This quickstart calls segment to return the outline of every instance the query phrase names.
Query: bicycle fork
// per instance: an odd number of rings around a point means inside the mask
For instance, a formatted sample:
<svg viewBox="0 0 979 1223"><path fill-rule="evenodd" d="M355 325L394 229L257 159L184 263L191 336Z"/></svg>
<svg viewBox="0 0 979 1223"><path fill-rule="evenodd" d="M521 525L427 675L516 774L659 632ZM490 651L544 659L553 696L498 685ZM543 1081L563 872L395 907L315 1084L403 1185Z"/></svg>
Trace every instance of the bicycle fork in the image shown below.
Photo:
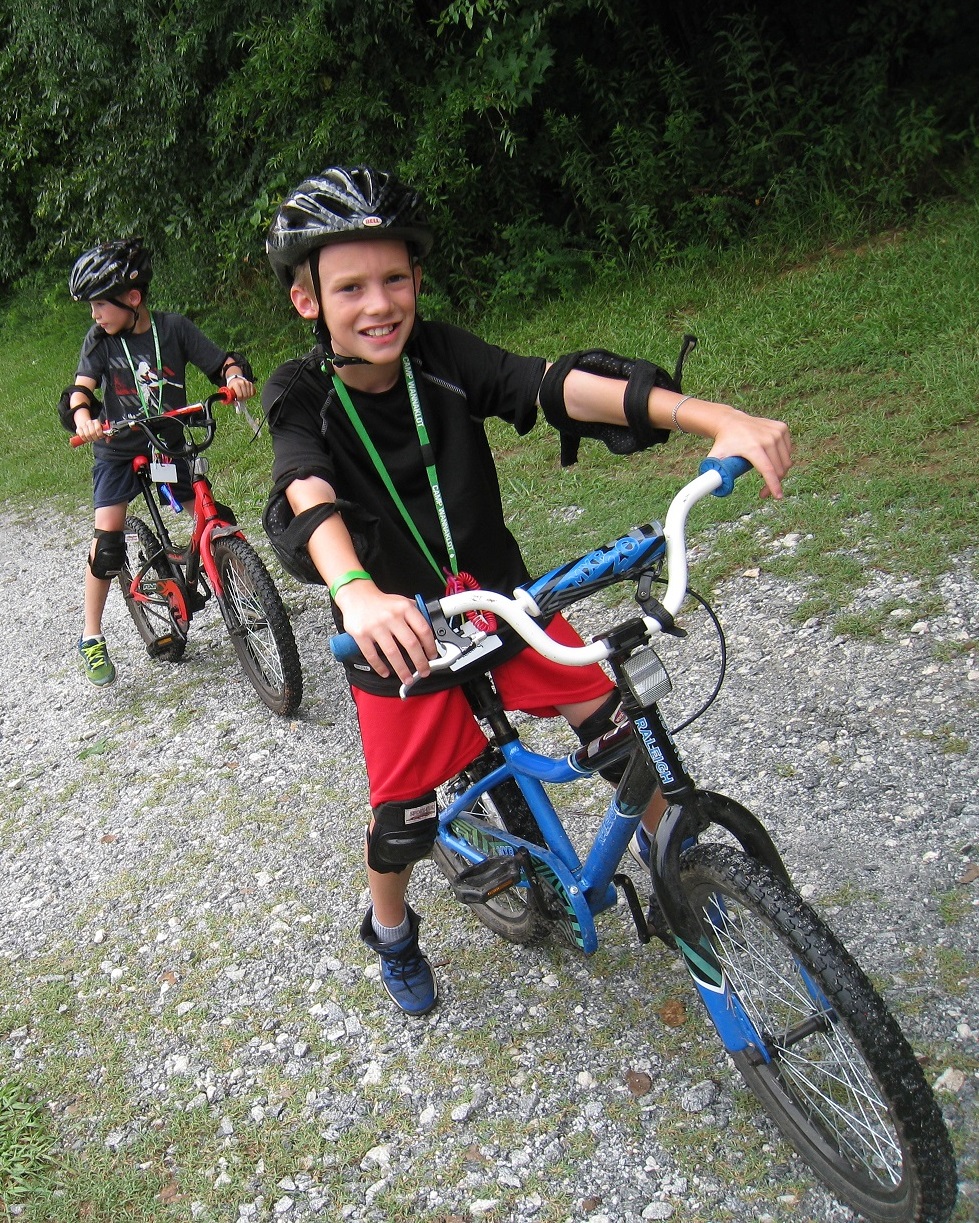
<svg viewBox="0 0 979 1223"><path fill-rule="evenodd" d="M650 775L654 774L668 805L651 837L650 872L653 891L694 985L726 1049L732 1053L751 1048L765 1061L768 1057L765 1035L757 1031L737 996L711 942L703 930L703 919L695 914L683 888L680 873L680 855L713 823L731 834L748 856L760 861L787 883L789 875L769 834L759 820L742 805L719 793L698 789L686 771L673 741L655 705L629 711L635 734L644 751L635 753L619 787L615 800L627 808L648 793ZM710 917L717 925L724 921L723 906Z"/></svg>

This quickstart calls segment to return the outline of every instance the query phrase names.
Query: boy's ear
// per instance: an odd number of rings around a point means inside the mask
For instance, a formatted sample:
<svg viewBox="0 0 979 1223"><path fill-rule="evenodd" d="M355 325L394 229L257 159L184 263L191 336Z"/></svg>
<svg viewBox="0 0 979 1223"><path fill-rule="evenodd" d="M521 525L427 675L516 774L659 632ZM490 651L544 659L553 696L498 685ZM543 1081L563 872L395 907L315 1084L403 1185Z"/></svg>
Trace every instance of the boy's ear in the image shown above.
<svg viewBox="0 0 979 1223"><path fill-rule="evenodd" d="M415 292L416 296L419 291L422 280L422 267L420 263L415 263L413 269Z"/></svg>
<svg viewBox="0 0 979 1223"><path fill-rule="evenodd" d="M299 283L293 285L290 291L290 297L297 312L305 319L314 320L318 317L318 305L310 292Z"/></svg>

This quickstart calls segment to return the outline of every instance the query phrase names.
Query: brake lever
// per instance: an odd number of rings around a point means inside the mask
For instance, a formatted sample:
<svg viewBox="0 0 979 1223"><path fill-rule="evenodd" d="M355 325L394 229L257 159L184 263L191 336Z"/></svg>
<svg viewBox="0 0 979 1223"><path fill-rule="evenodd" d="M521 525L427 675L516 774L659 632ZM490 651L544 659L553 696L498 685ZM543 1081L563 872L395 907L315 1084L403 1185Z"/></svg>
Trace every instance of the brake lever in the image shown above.
<svg viewBox="0 0 979 1223"><path fill-rule="evenodd" d="M436 641L438 656L430 661L429 674L436 673L449 669L466 652L458 646L450 642ZM409 695L410 689L415 683L424 678L419 672L415 671L409 680L401 684L399 688L399 696L404 699Z"/></svg>

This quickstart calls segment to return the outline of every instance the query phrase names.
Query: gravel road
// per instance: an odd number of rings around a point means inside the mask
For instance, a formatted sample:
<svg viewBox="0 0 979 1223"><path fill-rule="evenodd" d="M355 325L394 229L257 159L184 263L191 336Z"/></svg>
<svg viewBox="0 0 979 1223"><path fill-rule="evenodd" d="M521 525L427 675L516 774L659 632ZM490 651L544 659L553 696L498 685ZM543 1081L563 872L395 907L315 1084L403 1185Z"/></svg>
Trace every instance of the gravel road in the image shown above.
<svg viewBox="0 0 979 1223"><path fill-rule="evenodd" d="M148 1134L171 1131L160 1218L545 1221L843 1221L851 1218L775 1137L710 1037L685 981L666 952L638 947L623 908L602 918L603 949L588 961L563 948L518 948L495 939L451 900L433 866L420 866L412 893L441 985L441 1005L423 1020L407 1020L388 1001L356 933L366 903L359 847L367 800L351 706L338 668L328 659L325 597L282 581L305 667L306 697L299 716L285 722L265 710L241 678L213 607L195 621L185 661L175 667L149 661L116 591L104 624L119 678L109 690L92 688L75 661L88 513L72 521L6 510L0 522L0 611L5 630L0 821L0 1076L46 1074L51 1109L67 1150L140 1163ZM942 610L924 621L900 612L919 593L913 582L878 576L860 596L863 606L897 602L882 640L843 640L822 622L791 623L804 590L767 575L764 564L727 582L715 601L729 637L730 673L720 699L679 741L700 782L744 800L768 823L796 880L878 982L927 1066L959 1148L964 1177L958 1219L976 1218L979 1061L979 658L979 602L974 558L941 581ZM676 711L690 707L711 666L698 629L676 675ZM44 1217L24 1202L22 1218Z"/></svg>

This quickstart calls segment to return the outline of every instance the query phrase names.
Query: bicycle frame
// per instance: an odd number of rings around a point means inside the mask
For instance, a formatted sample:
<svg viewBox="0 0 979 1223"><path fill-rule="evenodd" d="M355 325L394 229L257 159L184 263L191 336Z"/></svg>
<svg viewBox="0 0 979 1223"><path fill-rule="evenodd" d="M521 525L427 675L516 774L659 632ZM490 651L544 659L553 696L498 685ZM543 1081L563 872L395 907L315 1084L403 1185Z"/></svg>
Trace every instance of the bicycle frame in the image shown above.
<svg viewBox="0 0 979 1223"><path fill-rule="evenodd" d="M440 815L439 841L475 867L490 858L510 854L532 864L514 885L529 889L531 903L543 903L534 885L535 875L553 880L553 891L564 900L569 928L576 944L588 955L598 948L595 916L617 904L618 888L625 893L642 940L648 941L631 877L616 872L632 837L658 786L669 806L652 837L650 868L652 889L696 987L729 1053L764 1045L732 991L723 967L678 884L680 852L715 824L734 837L742 849L788 882L788 873L768 832L746 808L721 794L699 790L684 767L675 744L660 715L656 700L671 688L664 669L647 641L650 629L675 632L673 614L686 594L685 519L704 488L691 486L677 497L664 531L655 524L638 529L572 563L557 568L514 595L538 616L547 615L623 578L640 578L637 599L645 624L632 621L600 636L623 699L626 725L558 760L527 749L520 741L497 703L489 720L494 732L504 763L450 801ZM627 766L582 861L543 786L565 784L597 773L610 757L620 756L631 741ZM546 849L486 822L471 811L476 801L510 778L516 782L546 842ZM670 580L663 604L651 598L651 569L665 553L670 559ZM629 665L639 646L646 673L637 685L630 680ZM447 602L443 599L432 621L438 637ZM452 829L465 822L476 846ZM734 486L721 475L719 496ZM646 685L648 701L636 695Z"/></svg>
<svg viewBox="0 0 979 1223"><path fill-rule="evenodd" d="M245 539L240 529L221 515L207 477L208 463L202 452L214 440L216 423L211 410L214 402L232 403L233 395L223 388L203 402L167 411L154 420L178 419L188 427L205 429L204 436L198 441L185 439L181 447L171 446L152 429L152 419L133 418L120 427L140 428L156 450L172 459L184 459L189 463L194 500L192 533L186 548L178 550L174 547L159 504L153 492L156 481L151 477L151 461L144 453L133 457L132 467L139 483L143 498L157 534L168 558L182 573L186 590L172 592L174 599L179 595L177 610L183 623L189 623L194 610L187 605L186 592L196 589L202 569L224 615L224 587L213 557L211 542L215 537L232 536ZM145 603L152 601L139 588L143 576L141 572L135 575L130 592L135 601ZM166 498L174 504L167 485L163 483ZM201 418L191 424L191 417Z"/></svg>
<svg viewBox="0 0 979 1223"><path fill-rule="evenodd" d="M227 521L219 511L206 475L206 459L199 455L193 456L191 463L191 481L194 494L193 525L191 537L185 549L175 549L164 519L162 510L153 494L154 482L150 475L150 460L144 455L137 455L133 460L133 469L139 481L143 498L157 533L169 559L183 570L188 588L195 588L202 568L215 596L220 603L224 596L224 588L213 558L211 543L214 537L229 536L245 538L239 527ZM131 592L138 601L148 601L138 590L138 574Z"/></svg>

